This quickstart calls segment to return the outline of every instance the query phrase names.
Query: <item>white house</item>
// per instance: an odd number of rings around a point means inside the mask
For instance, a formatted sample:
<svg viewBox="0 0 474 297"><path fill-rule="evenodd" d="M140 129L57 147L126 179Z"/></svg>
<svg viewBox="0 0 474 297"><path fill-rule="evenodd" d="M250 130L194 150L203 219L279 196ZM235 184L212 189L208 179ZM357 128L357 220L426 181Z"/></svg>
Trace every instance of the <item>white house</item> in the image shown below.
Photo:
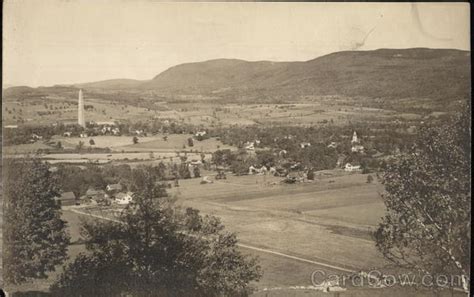
<svg viewBox="0 0 474 297"><path fill-rule="evenodd" d="M114 128L110 131L112 131L113 135L117 135L120 134L120 129L118 128Z"/></svg>
<svg viewBox="0 0 474 297"><path fill-rule="evenodd" d="M64 132L63 135L65 137L71 137L72 133L73 132Z"/></svg>
<svg viewBox="0 0 474 297"><path fill-rule="evenodd" d="M198 137L202 137L206 135L208 133L205 131L199 131L195 133L195 136Z"/></svg>
<svg viewBox="0 0 474 297"><path fill-rule="evenodd" d="M118 193L115 197L115 202L118 204L125 205L130 203L133 199L133 193L131 192L124 193L122 192L120 193Z"/></svg>
<svg viewBox="0 0 474 297"><path fill-rule="evenodd" d="M326 147L331 148L336 148L337 147L337 143L336 142L332 142Z"/></svg>
<svg viewBox="0 0 474 297"><path fill-rule="evenodd" d="M264 175L266 174L268 170L265 166L261 166L261 168L257 168L253 166L251 166L250 165L248 174L251 175L253 174Z"/></svg>
<svg viewBox="0 0 474 297"><path fill-rule="evenodd" d="M32 139L35 140L41 140L43 137L39 135L33 133L32 135Z"/></svg>
<svg viewBox="0 0 474 297"><path fill-rule="evenodd" d="M351 147L351 151L354 152L360 153L364 152L364 147L362 145L356 144L358 145L354 145Z"/></svg>
<svg viewBox="0 0 474 297"><path fill-rule="evenodd" d="M256 149L254 147L254 143L252 142L247 142L245 148L247 150L252 150Z"/></svg>
<svg viewBox="0 0 474 297"><path fill-rule="evenodd" d="M356 171L360 171L361 170L361 166L359 165L351 165L350 163L346 163L344 170L350 172Z"/></svg>
<svg viewBox="0 0 474 297"><path fill-rule="evenodd" d="M109 192L117 191L121 191L122 189L122 185L120 184L109 184L108 186L107 184L106 190Z"/></svg>
<svg viewBox="0 0 474 297"><path fill-rule="evenodd" d="M301 148L306 148L311 146L311 143L307 142L304 142L300 143L300 145Z"/></svg>

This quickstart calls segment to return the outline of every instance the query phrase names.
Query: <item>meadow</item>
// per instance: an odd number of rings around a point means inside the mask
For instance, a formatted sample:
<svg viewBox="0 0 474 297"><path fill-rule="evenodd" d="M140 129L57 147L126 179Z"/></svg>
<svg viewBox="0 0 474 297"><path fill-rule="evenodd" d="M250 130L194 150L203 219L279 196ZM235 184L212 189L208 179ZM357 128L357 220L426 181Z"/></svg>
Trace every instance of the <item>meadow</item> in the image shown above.
<svg viewBox="0 0 474 297"><path fill-rule="evenodd" d="M247 102L239 104L225 101L212 101L196 98L182 102L170 100L166 101L150 101L147 108L140 106L132 100L128 101L115 101L85 95L85 105L91 107L85 110L86 121L128 121L135 122L159 119L170 120L199 127L222 127L256 125L298 125L303 126L324 124L329 122L342 125L353 122L372 120L383 121L389 121L402 118L408 121L420 120L421 115L392 109L387 107L381 108L367 107L373 105L373 101L363 97L355 98L340 96L310 96L294 98L283 103L263 103ZM76 100L59 96L49 96L39 100L5 100L3 106L4 124L50 124L58 122L77 123L77 109Z"/></svg>
<svg viewBox="0 0 474 297"><path fill-rule="evenodd" d="M380 195L381 186L375 183L366 184L366 174L336 175L322 178L304 184L290 185L278 182L278 178L267 176L249 176L237 177L231 176L226 180L219 180L211 184L201 185L197 179L181 181L180 188L173 188L171 192L183 206L191 206L200 210L204 213L218 215L230 230L237 233L242 243L329 263L356 270L383 266L386 264L375 248L374 242L370 239L370 231L375 229L383 214L384 208Z"/></svg>

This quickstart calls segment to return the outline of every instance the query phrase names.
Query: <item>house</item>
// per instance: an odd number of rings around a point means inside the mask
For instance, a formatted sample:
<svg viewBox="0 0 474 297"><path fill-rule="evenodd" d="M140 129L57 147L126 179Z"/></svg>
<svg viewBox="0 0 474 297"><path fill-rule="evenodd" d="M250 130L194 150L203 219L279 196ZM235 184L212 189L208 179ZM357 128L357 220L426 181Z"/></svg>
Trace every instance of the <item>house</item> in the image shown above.
<svg viewBox="0 0 474 297"><path fill-rule="evenodd" d="M130 192L125 193L121 192L115 195L115 201L117 204L124 205L129 204L133 199L133 194L134 193Z"/></svg>
<svg viewBox="0 0 474 297"><path fill-rule="evenodd" d="M88 134L86 133L81 133L80 136L80 138L87 138L88 136Z"/></svg>
<svg viewBox="0 0 474 297"><path fill-rule="evenodd" d="M358 145L354 145L351 147L351 151L353 152L362 153L364 152L364 147L362 145L356 144Z"/></svg>
<svg viewBox="0 0 474 297"><path fill-rule="evenodd" d="M359 165L351 165L350 163L346 163L344 170L349 172L360 171L361 171L361 166Z"/></svg>
<svg viewBox="0 0 474 297"><path fill-rule="evenodd" d="M191 160L190 163L190 165L195 166L197 166L202 165L202 161L198 160Z"/></svg>
<svg viewBox="0 0 474 297"><path fill-rule="evenodd" d="M43 139L43 137L34 133L33 133L31 137L32 137L32 141L33 139L34 141Z"/></svg>
<svg viewBox="0 0 474 297"><path fill-rule="evenodd" d="M121 184L117 183L118 184L111 184L107 185L106 190L108 192L118 192L122 191L123 188Z"/></svg>
<svg viewBox="0 0 474 297"><path fill-rule="evenodd" d="M304 142L300 143L300 148L302 148L303 149L311 146L311 143L307 142Z"/></svg>
<svg viewBox="0 0 474 297"><path fill-rule="evenodd" d="M52 166L53 167L49 167L48 170L50 172L54 172L52 173L58 172L59 168L58 170L58 167Z"/></svg>
<svg viewBox="0 0 474 297"><path fill-rule="evenodd" d="M106 133L111 131L111 128L109 127L104 126L104 128L103 126L101 130L100 130L102 134L106 134Z"/></svg>
<svg viewBox="0 0 474 297"><path fill-rule="evenodd" d="M255 149L254 144L253 142L247 142L245 145L245 149L248 150L253 150Z"/></svg>
<svg viewBox="0 0 474 297"><path fill-rule="evenodd" d="M71 137L72 136L72 132L64 132L63 135L65 137Z"/></svg>
<svg viewBox="0 0 474 297"><path fill-rule="evenodd" d="M116 127L117 128L113 128L111 131L113 135L119 135L120 133L120 129Z"/></svg>
<svg viewBox="0 0 474 297"><path fill-rule="evenodd" d="M99 204L100 205L108 205L110 204L109 197L105 192L104 190L98 190L91 188L89 188L84 196L81 197L81 203L90 204L90 203L95 205Z"/></svg>
<svg viewBox="0 0 474 297"><path fill-rule="evenodd" d="M290 165L290 169L293 170L300 170L304 169L301 167L303 167L301 163L299 162L295 162L297 163L293 163Z"/></svg>
<svg viewBox="0 0 474 297"><path fill-rule="evenodd" d="M86 192L85 197L89 199L96 200L96 201L102 199L106 198L106 194L105 191L101 190L97 190L92 188L89 188Z"/></svg>
<svg viewBox="0 0 474 297"><path fill-rule="evenodd" d="M73 192L62 192L60 196L55 198L56 201L62 206L69 206L78 204L78 202Z"/></svg>
<svg viewBox="0 0 474 297"><path fill-rule="evenodd" d="M7 129L17 129L18 127L18 125L5 125L4 128Z"/></svg>
<svg viewBox="0 0 474 297"><path fill-rule="evenodd" d="M208 133L205 131L199 131L195 133L196 138L197 137L202 136L202 137L206 135Z"/></svg>
<svg viewBox="0 0 474 297"><path fill-rule="evenodd" d="M337 143L336 142L332 142L326 147L331 148L336 148L337 147Z"/></svg>
<svg viewBox="0 0 474 297"><path fill-rule="evenodd" d="M248 174L250 175L255 174L262 175L266 174L268 170L267 169L265 166L261 166L261 168L257 168L253 166L251 166L250 165Z"/></svg>

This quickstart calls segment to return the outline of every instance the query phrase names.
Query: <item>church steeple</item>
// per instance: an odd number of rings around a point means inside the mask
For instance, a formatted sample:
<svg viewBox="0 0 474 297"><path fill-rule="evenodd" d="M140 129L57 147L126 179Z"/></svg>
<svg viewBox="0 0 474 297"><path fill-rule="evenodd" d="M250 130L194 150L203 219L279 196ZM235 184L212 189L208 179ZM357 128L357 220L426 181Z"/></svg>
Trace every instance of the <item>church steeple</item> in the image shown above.
<svg viewBox="0 0 474 297"><path fill-rule="evenodd" d="M359 142L356 131L355 130L353 134L352 141L350 142L354 143L358 143Z"/></svg>

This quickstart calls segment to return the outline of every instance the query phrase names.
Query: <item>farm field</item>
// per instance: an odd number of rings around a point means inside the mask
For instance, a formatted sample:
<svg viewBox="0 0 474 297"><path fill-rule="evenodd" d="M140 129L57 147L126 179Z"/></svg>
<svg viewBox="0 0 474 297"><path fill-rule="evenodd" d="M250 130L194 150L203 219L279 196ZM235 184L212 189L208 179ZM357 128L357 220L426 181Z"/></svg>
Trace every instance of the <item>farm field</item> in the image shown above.
<svg viewBox="0 0 474 297"><path fill-rule="evenodd" d="M48 145L47 145L40 141L37 141L37 142L25 144L21 144L8 146L3 146L2 149L3 154L11 155L18 154L34 154L39 149L45 149L52 148Z"/></svg>
<svg viewBox="0 0 474 297"><path fill-rule="evenodd" d="M420 114L402 112L389 109L366 107L371 102L366 98L355 98L337 97L295 98L287 103L268 103L256 104L250 101L242 104L236 104L223 101L219 102L199 99L199 106L192 99L184 103L176 103L172 100L166 101L150 101L150 108L135 106L133 100L128 104L111 100L105 100L84 94L85 105L90 106L85 112L86 121L143 121L155 119L167 119L197 126L208 127L224 126L229 127L234 125L243 126L258 124L316 125L327 122L331 122L335 124L346 124L350 121L355 122L365 120L369 118L384 121L402 118L409 120L420 120ZM3 109L5 116L3 121L7 124L51 124L57 122L73 123L77 121L77 107L75 99L57 96L50 96L41 100L24 101L6 100Z"/></svg>
<svg viewBox="0 0 474 297"><path fill-rule="evenodd" d="M148 165L156 165L161 162L175 162L179 160L179 158L176 153L168 152L161 152L152 154L143 152L141 153L128 152L130 153L100 153L80 154L76 153L64 154L43 154L37 155L37 157L51 164L60 163L98 163L102 164L111 162L128 163L132 164L139 162ZM197 153L187 153L187 157L191 160L201 160L201 154ZM28 155L16 154L8 156L15 158L24 158ZM212 154L204 154L204 160L210 160Z"/></svg>
<svg viewBox="0 0 474 297"><path fill-rule="evenodd" d="M183 150L183 145L186 146L185 150L194 150L206 152L212 152L218 149L237 149L234 147L222 144L222 143L214 138L206 139L202 141L194 141L194 146L190 147L189 148L187 140L193 135L187 134L173 134L165 135L168 137L167 141L163 140L164 135L159 134L145 137L138 137L139 142L133 145L132 136L95 136L86 138L74 137L67 137L57 136L53 137L53 141L61 141L61 142L65 148L75 148L81 140L83 142L85 147L109 148L113 151L118 152L137 152L141 151L152 152L173 152ZM94 139L94 145L89 144L90 139Z"/></svg>
<svg viewBox="0 0 474 297"><path fill-rule="evenodd" d="M147 137L140 137L138 144L132 144L132 138L127 136L98 136L87 138L54 136L51 141L55 142L60 141L64 148L69 149L74 149L82 140L85 149L84 153L60 153L42 154L36 155L52 164L59 163L82 163L93 162L98 163L119 162L144 162L149 165L162 162L169 162L178 160L178 154L182 155L185 151L189 160L200 160L203 153L205 160L211 160L211 153L219 149L225 149L236 150L237 148L232 146L226 145L214 138L206 139L202 141L194 141L194 146L190 147L187 146L187 139L193 135L177 134L170 134L167 141L163 141L163 135L158 135ZM6 146L4 148L3 153L11 157L22 158L29 154L36 154L39 149L51 149L52 147L40 141L34 143ZM91 153L86 150L93 147L98 148L111 148L111 153ZM94 145L89 145L89 139L94 139ZM186 144L186 148L182 147Z"/></svg>
<svg viewBox="0 0 474 297"><path fill-rule="evenodd" d="M11 100L5 100L3 106L4 122L10 124L18 123L21 120L28 124L50 124L58 121L67 122L77 122L77 98L72 99L59 96L52 95L45 98L21 101ZM152 117L157 115L157 111L149 110L145 108L127 104L122 104L92 97L86 98L85 105L92 107L85 110L85 115L86 119L93 119L96 121L107 121L131 118L135 118Z"/></svg>
<svg viewBox="0 0 474 297"><path fill-rule="evenodd" d="M207 214L213 214L221 217L227 228L237 233L242 243L290 254L331 264L335 264L355 270L381 267L386 264L376 250L374 243L370 238L369 230L373 230L382 216L384 208L378 193L381 189L380 185L366 183L366 175L355 174L319 179L313 183L298 185L274 184L273 177L257 176L231 177L224 181L220 180L210 184L200 185L198 180L183 180L179 188L174 188L172 193L178 198L178 202L185 206L192 206Z"/></svg>

